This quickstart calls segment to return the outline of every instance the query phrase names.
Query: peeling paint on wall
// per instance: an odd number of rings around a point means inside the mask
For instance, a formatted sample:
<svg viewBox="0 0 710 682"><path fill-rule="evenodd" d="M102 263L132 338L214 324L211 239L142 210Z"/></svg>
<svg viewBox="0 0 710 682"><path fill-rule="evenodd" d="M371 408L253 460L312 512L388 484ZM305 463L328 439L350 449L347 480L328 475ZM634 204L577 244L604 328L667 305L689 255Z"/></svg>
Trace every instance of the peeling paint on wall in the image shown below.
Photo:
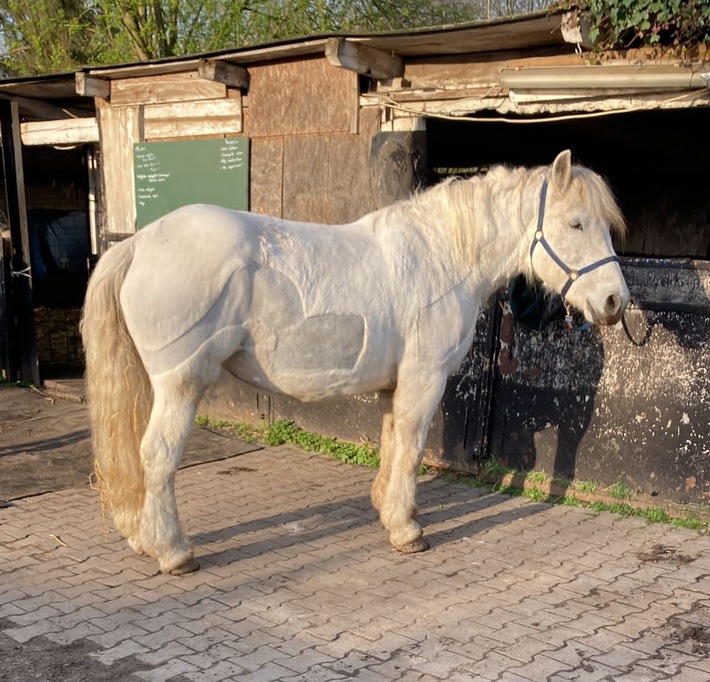
<svg viewBox="0 0 710 682"><path fill-rule="evenodd" d="M639 491L681 503L710 503L710 266L706 263L628 258L623 269L635 302L626 315L631 334L642 344L637 347L628 339L621 325L584 332L568 331L561 322L555 322L539 333L514 324L507 314L501 326L501 358L497 369L492 408L491 453L507 464L522 469L541 469L557 477L595 480L609 486L620 480Z"/></svg>

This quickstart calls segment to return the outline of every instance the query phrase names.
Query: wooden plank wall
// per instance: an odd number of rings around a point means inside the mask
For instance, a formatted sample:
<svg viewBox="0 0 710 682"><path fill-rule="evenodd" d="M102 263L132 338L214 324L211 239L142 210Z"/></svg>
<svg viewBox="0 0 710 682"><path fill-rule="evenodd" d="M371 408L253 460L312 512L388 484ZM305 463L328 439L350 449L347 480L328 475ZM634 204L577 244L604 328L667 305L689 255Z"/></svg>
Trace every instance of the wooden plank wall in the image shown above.
<svg viewBox="0 0 710 682"><path fill-rule="evenodd" d="M250 66L250 87L246 97L222 84L201 80L191 73L117 80L112 82L110 103L97 98L100 141L103 157L104 202L103 230L108 233L130 233L135 231L135 194L133 176L133 144L140 141L196 138L244 134L251 138L250 201L252 211L294 219L330 223L348 222L375 208L370 191L368 169L371 139L379 129L379 113L373 109L359 111L359 84L357 74L330 66L324 57Z"/></svg>
<svg viewBox="0 0 710 682"><path fill-rule="evenodd" d="M345 132L357 132L358 94L358 75L352 72L332 67L323 57L280 63L274 63L249 67L250 84L249 89L250 128L249 135L254 137Z"/></svg>
<svg viewBox="0 0 710 682"><path fill-rule="evenodd" d="M372 137L379 129L379 112L374 110L359 110L358 74L330 66L323 57L291 62L250 67L250 86L245 121L245 132L251 139L251 210L290 219L328 223L350 222L375 208L369 184L368 164Z"/></svg>
<svg viewBox="0 0 710 682"><path fill-rule="evenodd" d="M133 143L156 140L187 139L236 135L242 133L242 97L240 91L229 88L223 84L200 79L193 72L151 77L130 78L112 81L110 102L97 97L96 102L102 158L103 188L103 212L100 221L105 235L133 233L136 227L135 190L133 172Z"/></svg>

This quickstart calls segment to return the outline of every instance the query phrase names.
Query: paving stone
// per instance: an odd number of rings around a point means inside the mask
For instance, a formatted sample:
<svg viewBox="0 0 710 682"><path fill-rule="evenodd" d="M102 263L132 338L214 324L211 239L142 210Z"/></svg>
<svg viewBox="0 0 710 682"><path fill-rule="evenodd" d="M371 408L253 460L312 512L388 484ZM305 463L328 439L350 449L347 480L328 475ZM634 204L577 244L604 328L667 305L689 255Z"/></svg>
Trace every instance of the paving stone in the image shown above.
<svg viewBox="0 0 710 682"><path fill-rule="evenodd" d="M322 666L326 664L332 664L335 660L334 658L314 649L306 649L296 655L285 655L279 658L280 665L295 673L304 673L316 666ZM282 648L274 647L279 651L285 653Z"/></svg>
<svg viewBox="0 0 710 682"><path fill-rule="evenodd" d="M312 668L306 673L294 676L285 676L281 678L280 682L334 682L338 680L351 679L322 666L317 666Z"/></svg>
<svg viewBox="0 0 710 682"><path fill-rule="evenodd" d="M573 680L576 682L614 682L622 673L620 670L609 667L597 662L589 661L584 661L581 666L575 669L562 672L554 675L562 680Z"/></svg>
<svg viewBox="0 0 710 682"><path fill-rule="evenodd" d="M164 682L180 675L186 675L196 669L186 662L179 659L174 659L164 664L148 671L139 671L134 674L148 682ZM214 680L226 679L222 677L211 678Z"/></svg>
<svg viewBox="0 0 710 682"><path fill-rule="evenodd" d="M696 661L687 663L686 667L703 671L708 677L710 680L710 661L706 657Z"/></svg>
<svg viewBox="0 0 710 682"><path fill-rule="evenodd" d="M622 670L630 669L648 657L637 650L621 645L617 645L614 649L605 653L601 653L591 657L591 660L597 662Z"/></svg>
<svg viewBox="0 0 710 682"><path fill-rule="evenodd" d="M492 651L484 656L480 661L473 661L465 666L465 670L489 680L498 680L503 671L514 670L520 667L520 662L516 659L497 651Z"/></svg>
<svg viewBox="0 0 710 682"><path fill-rule="evenodd" d="M571 640L566 642L564 646L545 652L546 656L567 664L571 668L579 670L589 665L589 659L600 654L599 650L587 646L575 640Z"/></svg>
<svg viewBox="0 0 710 682"><path fill-rule="evenodd" d="M112 647L120 642L132 637L143 636L149 634L145 630L132 623L125 623L110 631L89 636L88 639L104 647Z"/></svg>
<svg viewBox="0 0 710 682"><path fill-rule="evenodd" d="M707 672L691 668L683 665L672 677L663 678L669 682L707 682Z"/></svg>
<svg viewBox="0 0 710 682"><path fill-rule="evenodd" d="M89 655L107 665L111 665L118 660L131 656L135 656L150 651L147 648L131 640L125 640L109 648L96 652L89 653Z"/></svg>
<svg viewBox="0 0 710 682"><path fill-rule="evenodd" d="M45 605L34 611L27 613L20 607L18 605L19 614L8 614L10 619L19 626L29 625L41 621L46 620L52 617L61 616L62 612L51 606Z"/></svg>
<svg viewBox="0 0 710 682"><path fill-rule="evenodd" d="M514 667L509 671L524 678L529 679L545 680L555 674L567 671L570 669L569 665L558 660L551 658L543 653L535 656L532 661L522 666Z"/></svg>
<svg viewBox="0 0 710 682"><path fill-rule="evenodd" d="M268 662L257 670L249 672L242 672L237 674L233 679L239 682L264 682L279 681L290 678L291 671L275 662ZM360 679L360 674L357 678Z"/></svg>
<svg viewBox="0 0 710 682"><path fill-rule="evenodd" d="M627 672L623 672L615 678L614 682L655 682L659 680L668 680L667 676L662 672L636 667L632 668L634 669Z"/></svg>
<svg viewBox="0 0 710 682"><path fill-rule="evenodd" d="M134 636L133 640L146 647L154 650L165 646L168 642L185 638L190 633L175 624L171 624L156 632L150 632L145 635ZM140 621L140 626L144 625L144 621Z"/></svg>
<svg viewBox="0 0 710 682"><path fill-rule="evenodd" d="M0 614L2 631L18 644L34 640L65 644L85 640L101 649L89 655L106 664L133 658L146 682L252 682L333 682L343 679L378 682L526 682L675 680L689 682L710 679L710 664L691 639L681 643L677 633L688 627L701 638L710 626L710 538L699 533L575 509L537 504L428 477L420 480L420 515L433 546L426 554L405 556L392 551L368 500L373 473L289 448L267 448L232 460L203 464L178 472L179 503L186 531L195 542L203 569L183 578L161 575L154 560L135 556L116 532L104 539L97 500L91 491L73 490L44 495L41 503L28 499L2 511L0 570ZM660 543L696 557L687 565L641 563L638 553ZM219 473L236 466L252 470L237 478ZM58 547L48 533L60 535L69 547Z"/></svg>
<svg viewBox="0 0 710 682"><path fill-rule="evenodd" d="M18 642L25 643L36 637L51 633L58 632L62 630L61 626L48 620L46 621L39 621L23 627L4 629L3 633Z"/></svg>
<svg viewBox="0 0 710 682"><path fill-rule="evenodd" d="M21 616L27 613L16 603L9 602L0 606L0 618L6 618L14 616ZM31 617L30 622L34 621L35 619ZM21 594L24 598L24 593L18 593Z"/></svg>

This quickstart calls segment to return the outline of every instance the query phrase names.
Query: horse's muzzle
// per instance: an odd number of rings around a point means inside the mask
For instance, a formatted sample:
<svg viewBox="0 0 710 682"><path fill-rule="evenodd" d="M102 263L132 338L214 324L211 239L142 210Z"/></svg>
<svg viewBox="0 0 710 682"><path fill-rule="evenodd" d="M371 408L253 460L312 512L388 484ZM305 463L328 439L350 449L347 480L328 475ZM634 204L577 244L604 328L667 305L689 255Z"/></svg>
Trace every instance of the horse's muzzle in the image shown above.
<svg viewBox="0 0 710 682"><path fill-rule="evenodd" d="M592 314L594 319L594 323L602 325L613 325L620 321L629 302L629 295L612 294L605 299L603 309L599 310L592 309Z"/></svg>

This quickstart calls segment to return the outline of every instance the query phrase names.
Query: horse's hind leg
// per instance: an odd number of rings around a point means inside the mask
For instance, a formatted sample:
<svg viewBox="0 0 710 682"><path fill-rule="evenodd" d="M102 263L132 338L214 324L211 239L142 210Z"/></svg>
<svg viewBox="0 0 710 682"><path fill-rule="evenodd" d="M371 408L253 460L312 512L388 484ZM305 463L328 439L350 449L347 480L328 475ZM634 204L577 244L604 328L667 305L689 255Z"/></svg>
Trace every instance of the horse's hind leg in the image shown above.
<svg viewBox="0 0 710 682"><path fill-rule="evenodd" d="M141 443L141 454L145 483L145 499L141 517L139 544L141 549L159 560L161 572L177 574L196 570L199 566L181 528L178 516L175 495L175 475L181 460L186 439L193 426L198 402L202 394L203 386L186 383L173 375L163 375L153 381L154 401L148 426Z"/></svg>
<svg viewBox="0 0 710 682"><path fill-rule="evenodd" d="M380 466L375 480L372 487L371 496L372 504L377 510L381 509L383 498L390 478L392 453L394 446L394 430L393 391L381 391L379 395L380 412L382 419L382 428L380 440Z"/></svg>
<svg viewBox="0 0 710 682"><path fill-rule="evenodd" d="M380 517L383 524L390 532L390 542L398 551L410 553L428 549L428 543L423 537L422 528L416 520L416 481L423 454L423 449L431 419L443 393L446 376L433 377L422 368L416 372L409 373L410 380L402 375L394 394L393 429L394 442L390 457L390 473L380 507ZM421 378L431 380L427 385Z"/></svg>

